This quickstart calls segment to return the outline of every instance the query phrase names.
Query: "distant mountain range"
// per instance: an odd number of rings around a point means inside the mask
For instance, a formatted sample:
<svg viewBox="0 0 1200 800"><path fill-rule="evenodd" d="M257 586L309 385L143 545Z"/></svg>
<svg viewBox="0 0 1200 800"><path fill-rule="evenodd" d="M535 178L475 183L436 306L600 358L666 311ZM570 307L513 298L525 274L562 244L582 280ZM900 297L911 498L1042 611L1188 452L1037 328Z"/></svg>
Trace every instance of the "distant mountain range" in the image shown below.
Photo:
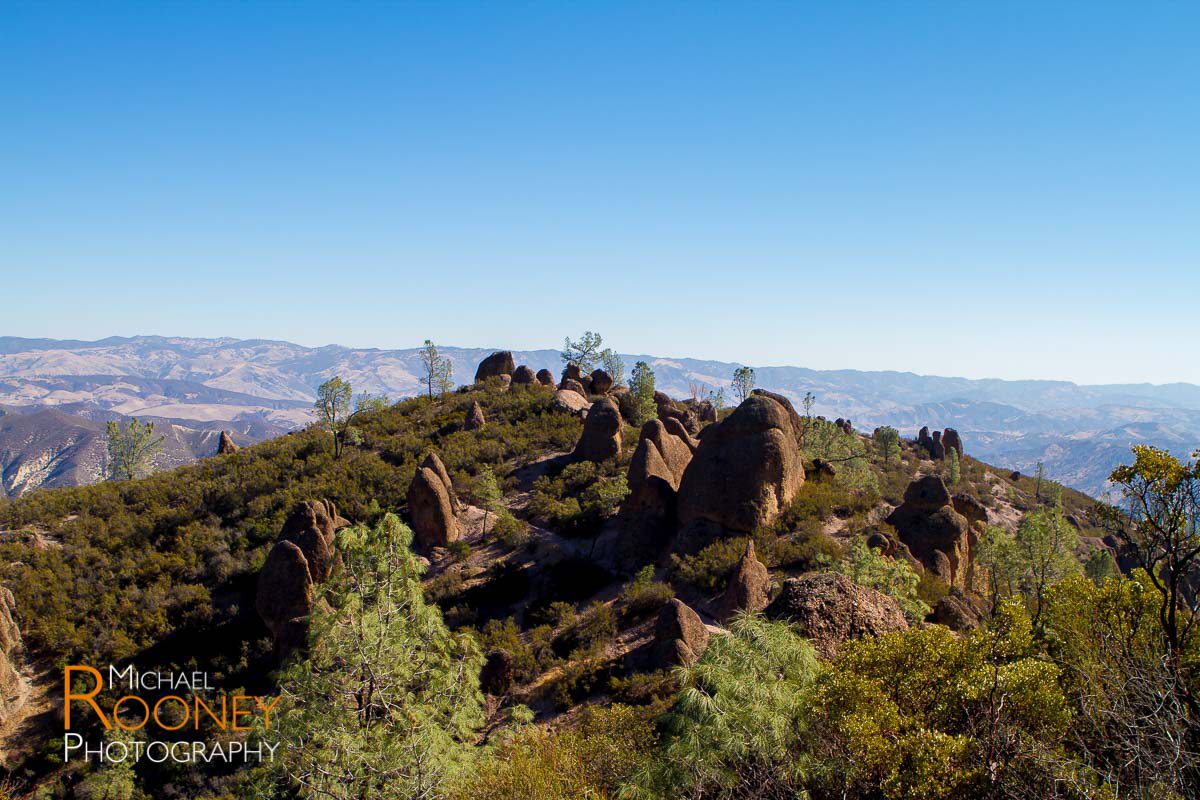
<svg viewBox="0 0 1200 800"><path fill-rule="evenodd" d="M103 423L109 419L150 418L169 436L159 465L171 466L215 453L219 430L229 430L240 443L260 441L307 423L318 384L336 374L351 382L356 392L384 393L396 399L420 392L420 349L382 350L330 346L311 348L280 341L152 337L110 338L94 342L0 337L0 494L14 496L38 487L90 482L102 476L104 455ZM849 418L863 431L888 423L911 437L920 426L957 428L964 437L967 451L986 461L1028 471L1042 461L1051 477L1098 497L1113 466L1128 458L1130 444L1146 441L1185 456L1200 446L1200 387L1189 383L1080 385L1064 381L1014 381L927 376L904 372L820 371L797 367L758 367L757 384L799 400L808 391L816 396L815 413ZM659 388L675 396L727 386L737 363L629 354L622 356L628 366L641 359L653 366ZM478 362L494 348L444 348L459 383L471 381ZM562 364L557 350L513 351L517 363L558 372Z"/></svg>

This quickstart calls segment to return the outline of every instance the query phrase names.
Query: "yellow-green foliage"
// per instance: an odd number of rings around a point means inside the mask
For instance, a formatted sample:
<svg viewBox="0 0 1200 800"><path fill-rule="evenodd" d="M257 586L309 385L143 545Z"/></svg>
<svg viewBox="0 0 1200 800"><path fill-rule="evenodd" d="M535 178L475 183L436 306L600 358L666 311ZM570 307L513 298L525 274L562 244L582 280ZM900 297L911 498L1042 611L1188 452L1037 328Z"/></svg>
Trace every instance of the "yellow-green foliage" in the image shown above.
<svg viewBox="0 0 1200 800"><path fill-rule="evenodd" d="M451 794L451 800L603 800L614 797L617 787L641 764L653 747L655 738L648 710L624 706L614 706L607 709L588 709L578 724L557 729L526 727L498 746L481 754L479 769Z"/></svg>
<svg viewBox="0 0 1200 800"><path fill-rule="evenodd" d="M985 796L996 784L1006 781L1038 786L1053 783L1055 765L1045 754L1055 749L1071 718L1060 686L1058 668L1035 656L1029 618L1018 604L1002 606L990 627L962 639L939 625L851 643L818 685L806 740L812 788L817 797L868 797L876 787L885 798L951 798Z"/></svg>

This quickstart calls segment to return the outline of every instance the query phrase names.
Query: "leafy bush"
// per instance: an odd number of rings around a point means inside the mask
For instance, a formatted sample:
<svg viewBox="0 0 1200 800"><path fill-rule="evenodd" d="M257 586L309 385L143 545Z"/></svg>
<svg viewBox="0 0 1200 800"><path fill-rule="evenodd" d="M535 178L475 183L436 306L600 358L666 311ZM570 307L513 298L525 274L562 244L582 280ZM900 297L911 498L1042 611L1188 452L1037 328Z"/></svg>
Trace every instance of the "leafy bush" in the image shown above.
<svg viewBox="0 0 1200 800"><path fill-rule="evenodd" d="M868 546L865 539L859 538L852 545L848 556L835 564L835 570L847 576L860 585L874 589L893 598L900 606L911 623L922 622L932 609L920 598L918 590L920 577L908 563L901 559L893 559Z"/></svg>
<svg viewBox="0 0 1200 800"><path fill-rule="evenodd" d="M670 586L654 581L654 568L650 564L640 570L633 580L623 590L622 595L627 613L634 618L639 618L657 610L671 600L674 594Z"/></svg>
<svg viewBox="0 0 1200 800"><path fill-rule="evenodd" d="M588 709L576 726L551 730L533 727L523 728L495 749L482 754L477 770L451 794L452 800L585 800L612 797L619 786L644 761L654 744L655 736L648 711L622 706L605 709Z"/></svg>

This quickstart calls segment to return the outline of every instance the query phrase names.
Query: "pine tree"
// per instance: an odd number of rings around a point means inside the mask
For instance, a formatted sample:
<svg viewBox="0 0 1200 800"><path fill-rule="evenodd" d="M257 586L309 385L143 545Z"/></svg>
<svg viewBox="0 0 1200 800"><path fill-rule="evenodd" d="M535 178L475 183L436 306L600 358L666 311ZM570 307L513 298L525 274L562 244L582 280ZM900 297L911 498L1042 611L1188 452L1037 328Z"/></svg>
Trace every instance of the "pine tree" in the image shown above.
<svg viewBox="0 0 1200 800"><path fill-rule="evenodd" d="M657 406L654 397L656 391L654 374L646 362L638 361L635 365L628 383L634 402L634 418L632 422L635 427L640 426L657 416Z"/></svg>
<svg viewBox="0 0 1200 800"><path fill-rule="evenodd" d="M430 398L450 391L453 387L452 377L453 373L453 364L449 358L440 355L435 344L427 339L424 343L421 353L421 359L424 369L424 375L423 380Z"/></svg>
<svg viewBox="0 0 1200 800"><path fill-rule="evenodd" d="M466 767L475 733L484 720L478 675L483 659L472 636L449 632L436 605L425 604L420 579L423 568L409 549L413 533L389 513L375 529L352 528L339 535L338 548L343 567L325 590L327 603L318 603L310 636L310 657L289 663L279 676L281 698L269 730L260 730L260 735L280 743L276 761L303 796L336 800L402 800L437 797Z"/></svg>

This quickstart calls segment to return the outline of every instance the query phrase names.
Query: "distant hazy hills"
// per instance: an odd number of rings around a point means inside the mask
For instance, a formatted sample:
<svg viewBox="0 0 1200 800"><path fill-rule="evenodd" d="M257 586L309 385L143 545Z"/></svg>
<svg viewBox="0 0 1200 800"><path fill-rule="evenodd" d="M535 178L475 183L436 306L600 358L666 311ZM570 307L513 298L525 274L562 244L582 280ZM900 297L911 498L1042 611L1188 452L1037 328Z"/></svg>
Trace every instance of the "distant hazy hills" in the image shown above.
<svg viewBox="0 0 1200 800"><path fill-rule="evenodd" d="M240 443L268 438L307 422L316 386L335 373L350 381L356 390L402 397L420 392L420 350L353 349L336 346L310 348L278 341L149 337L113 338L91 342L0 337L0 466L0 491L11 496L38 487L93 481L103 469L103 421L133 416L155 419L170 439L161 459L164 467L214 453L220 429L231 430ZM758 384L798 399L810 391L817 397L816 413L851 418L860 430L890 423L911 436L921 426L958 428L969 452L987 461L1027 471L1042 460L1053 477L1096 496L1103 493L1108 471L1127 457L1130 444L1143 441L1167 447L1183 457L1200 446L1200 386L1185 384L1079 385L1063 381L972 380L897 372L819 371L796 367L758 367ZM691 385L727 386L735 363L625 354L628 367L640 359L652 364L660 388L675 396L688 396ZM493 348L443 348L453 362L456 382L470 382L478 362ZM514 351L516 362L557 372L562 365L556 350Z"/></svg>

